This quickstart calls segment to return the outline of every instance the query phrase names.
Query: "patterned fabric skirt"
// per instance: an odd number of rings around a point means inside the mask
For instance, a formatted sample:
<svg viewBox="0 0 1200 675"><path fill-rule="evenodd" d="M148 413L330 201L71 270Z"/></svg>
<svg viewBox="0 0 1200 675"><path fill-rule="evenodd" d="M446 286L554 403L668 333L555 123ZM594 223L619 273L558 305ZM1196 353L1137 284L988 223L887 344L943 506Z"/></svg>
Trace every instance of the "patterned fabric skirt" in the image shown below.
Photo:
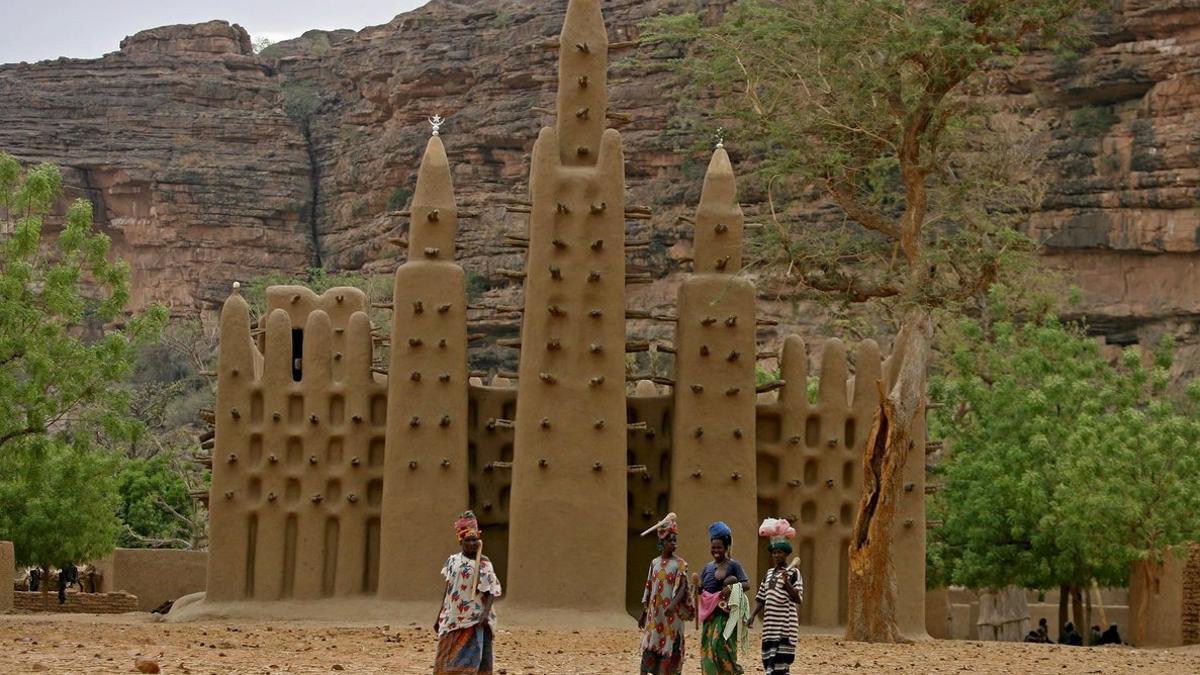
<svg viewBox="0 0 1200 675"><path fill-rule="evenodd" d="M491 675L493 671L493 637L490 629L479 624L447 633L439 638L434 671L434 675Z"/></svg>
<svg viewBox="0 0 1200 675"><path fill-rule="evenodd" d="M782 673L786 674L790 672L790 668L794 661L796 645L788 638L774 639L763 638L762 643L762 658L765 672L769 675Z"/></svg>
<svg viewBox="0 0 1200 675"><path fill-rule="evenodd" d="M722 635L729 618L729 614L719 610L712 613L702 625L701 644L701 667L703 675L742 675L743 671L742 667L737 664L737 652L736 633L727 641Z"/></svg>
<svg viewBox="0 0 1200 675"><path fill-rule="evenodd" d="M647 649L642 652L640 672L643 675L681 675L684 656L684 638L681 633L676 639L670 654L666 655Z"/></svg>

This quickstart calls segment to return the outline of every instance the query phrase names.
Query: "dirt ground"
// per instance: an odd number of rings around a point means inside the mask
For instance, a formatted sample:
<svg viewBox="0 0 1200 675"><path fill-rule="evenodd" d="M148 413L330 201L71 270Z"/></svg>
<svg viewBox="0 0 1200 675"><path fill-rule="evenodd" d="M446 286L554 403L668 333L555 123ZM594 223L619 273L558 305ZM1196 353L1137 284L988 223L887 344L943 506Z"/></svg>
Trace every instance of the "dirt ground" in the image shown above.
<svg viewBox="0 0 1200 675"><path fill-rule="evenodd" d="M429 629L410 625L344 626L302 622L213 624L209 623L171 624L153 622L146 614L121 616L19 615L0 616L0 673L131 673L139 656L155 659L164 673L218 674L357 673L426 674L431 672L436 643ZM1068 648L1060 646L937 641L897 646L851 644L831 636L804 636L793 673L1106 673L1200 673L1200 649L1140 650L1128 648ZM637 673L638 637L636 630L592 629L581 631L501 627L497 647L497 673L514 674ZM688 634L686 674L699 673L696 639ZM753 642L750 653L742 659L748 673L762 672Z"/></svg>

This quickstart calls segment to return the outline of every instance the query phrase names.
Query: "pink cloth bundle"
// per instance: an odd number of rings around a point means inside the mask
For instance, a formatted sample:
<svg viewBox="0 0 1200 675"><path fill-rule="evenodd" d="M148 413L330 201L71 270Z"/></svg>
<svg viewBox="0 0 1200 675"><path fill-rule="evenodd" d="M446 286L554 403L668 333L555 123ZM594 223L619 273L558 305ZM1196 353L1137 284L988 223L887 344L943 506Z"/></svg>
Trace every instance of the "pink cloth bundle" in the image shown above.
<svg viewBox="0 0 1200 675"><path fill-rule="evenodd" d="M701 591L700 595L699 610L699 618L702 623L716 611L721 599L720 593L713 593L706 591Z"/></svg>

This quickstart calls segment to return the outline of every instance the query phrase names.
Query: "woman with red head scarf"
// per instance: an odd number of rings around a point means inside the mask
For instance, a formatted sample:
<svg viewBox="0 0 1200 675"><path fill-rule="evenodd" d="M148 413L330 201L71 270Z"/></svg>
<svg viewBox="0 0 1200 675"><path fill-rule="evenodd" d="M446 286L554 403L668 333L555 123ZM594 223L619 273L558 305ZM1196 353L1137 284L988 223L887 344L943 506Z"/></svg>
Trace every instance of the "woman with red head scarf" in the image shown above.
<svg viewBox="0 0 1200 675"><path fill-rule="evenodd" d="M449 557L441 571L446 584L443 602L434 627L439 636L437 655L434 668L435 675L455 675L459 674L492 675L494 662L493 649L495 618L492 608L493 600L502 594L501 586L490 560L482 555L479 525L473 513L467 510L455 523L455 530L462 551Z"/></svg>

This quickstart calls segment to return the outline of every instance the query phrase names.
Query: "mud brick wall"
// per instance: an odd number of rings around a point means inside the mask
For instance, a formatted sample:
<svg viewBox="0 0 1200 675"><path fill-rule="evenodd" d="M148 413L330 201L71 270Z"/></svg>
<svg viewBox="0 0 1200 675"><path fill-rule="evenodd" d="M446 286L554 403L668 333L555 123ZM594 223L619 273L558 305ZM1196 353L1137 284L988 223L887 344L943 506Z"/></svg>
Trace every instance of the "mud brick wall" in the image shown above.
<svg viewBox="0 0 1200 675"><path fill-rule="evenodd" d="M381 557L392 568L409 572L383 575L380 596L388 599L437 601L443 593L438 573L447 555L437 546L415 544L446 540L447 523L451 523L468 507L468 390L465 271L454 260L457 213L448 160L441 138L435 134L427 143L412 203L408 260L397 269L394 280L391 357L388 382L388 420L382 508L389 524L382 530Z"/></svg>
<svg viewBox="0 0 1200 675"><path fill-rule="evenodd" d="M248 304L235 290L222 309L216 441L210 503L211 520L208 598L212 601L305 599L373 593L377 588L387 405L385 380L373 373L371 328L362 291L335 287L319 297L304 287L274 287L268 290L268 310L258 344L251 339Z"/></svg>
<svg viewBox="0 0 1200 675"><path fill-rule="evenodd" d="M13 580L15 576L15 561L14 550L12 542L0 541L0 614L13 608Z"/></svg>
<svg viewBox="0 0 1200 675"><path fill-rule="evenodd" d="M872 340L861 343L855 353L856 377L850 378L846 349L840 339L826 341L818 366L819 386L815 402L810 402L808 392L808 356L805 344L797 335L786 339L781 356L781 374L785 384L776 402L759 408L758 505L761 514L787 518L797 530L795 547L805 579L806 597L801 609L801 623L827 627L842 625L846 619L847 547L861 489L863 449L878 397L876 382L881 377L882 365L878 348Z"/></svg>
<svg viewBox="0 0 1200 675"><path fill-rule="evenodd" d="M137 596L121 592L92 594L86 593L68 593L64 604L60 605L56 592L45 593L39 592L20 591L14 593L14 609L18 611L91 614L117 614L139 611Z"/></svg>
<svg viewBox="0 0 1200 675"><path fill-rule="evenodd" d="M204 591L206 586L208 551L196 551L160 549L122 549L118 548L109 557L94 564L97 568L103 570L100 592L122 592L136 597L138 611L151 611L167 600L176 600L188 594Z"/></svg>
<svg viewBox="0 0 1200 675"><path fill-rule="evenodd" d="M756 360L755 288L748 279L740 275L744 218L737 201L734 173L726 151L719 147L711 158L695 220L694 273L681 284L678 296L678 319L675 337L674 440L671 505L682 525L698 534L718 519L727 523L733 531L733 547L729 554L741 562L751 580L757 582L757 511L755 494ZM707 536L680 537L679 552L697 572L710 557Z"/></svg>
<svg viewBox="0 0 1200 675"><path fill-rule="evenodd" d="M672 465L672 413L675 398L669 394L660 394L653 383L645 380L637 382L635 396L627 398L627 419L630 424L627 435L627 464L637 469L630 472L627 479L628 539L626 578L626 608L631 614L638 615L649 560L658 555L656 537L640 537L641 533L671 511L670 480ZM687 559L689 571L699 571L708 558L695 560ZM697 528L690 526L680 533L692 537L704 538Z"/></svg>
<svg viewBox="0 0 1200 675"><path fill-rule="evenodd" d="M507 582L508 564L508 544L514 439L512 426L516 411L517 390L505 378L495 378L490 386L476 385L470 387L468 414L469 497L470 507L476 514L481 527L485 550L503 584ZM446 537L446 551L453 552L453 542Z"/></svg>
<svg viewBox="0 0 1200 675"><path fill-rule="evenodd" d="M1183 570L1182 607L1182 636L1183 644L1188 645L1200 643L1200 546L1192 546L1189 551L1188 558Z"/></svg>
<svg viewBox="0 0 1200 675"><path fill-rule="evenodd" d="M509 604L529 608L589 609L603 613L625 612L625 579L613 570L624 569L627 559L627 505L625 369L625 183L623 150L619 133L606 127L608 40L599 0L573 0L568 7L561 37L556 126L541 130L531 161L529 233L516 419L509 555Z"/></svg>
<svg viewBox="0 0 1200 675"><path fill-rule="evenodd" d="M1200 546L1175 548L1165 553L1160 563L1138 562L1131 566L1129 594L1130 629L1127 638L1139 647L1176 647L1200 642ZM1146 604L1143 621L1142 603Z"/></svg>

